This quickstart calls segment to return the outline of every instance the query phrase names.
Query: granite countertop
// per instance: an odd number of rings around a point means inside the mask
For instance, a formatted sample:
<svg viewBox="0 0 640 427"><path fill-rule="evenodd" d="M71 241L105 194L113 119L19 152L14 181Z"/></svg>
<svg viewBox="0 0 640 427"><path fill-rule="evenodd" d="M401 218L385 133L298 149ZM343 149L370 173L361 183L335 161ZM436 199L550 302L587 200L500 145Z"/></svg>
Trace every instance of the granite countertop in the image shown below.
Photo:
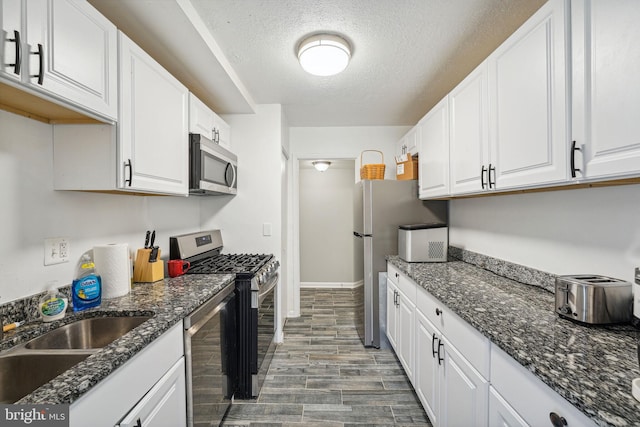
<svg viewBox="0 0 640 427"><path fill-rule="evenodd" d="M130 293L121 297L110 299L103 299L101 306L76 313L68 312L64 319L48 323L39 320L28 323L11 332L6 333L0 344L0 350L6 350L25 342L50 330L79 319L90 317L129 316L149 315L153 317L108 345L97 351L81 362L28 395L19 400L17 404L68 404L73 402L114 371L194 310L233 282L234 274L222 275L186 275L149 284L141 283L134 284Z"/></svg>
<svg viewBox="0 0 640 427"><path fill-rule="evenodd" d="M631 325L608 326L579 324L559 317L554 311L554 295L549 290L503 277L464 261L453 261L445 263L408 263L395 256L389 256L388 260L446 306L475 328L555 391L601 426L640 426L640 403L631 396L631 384L633 379L640 376L640 371L636 354L638 331Z"/></svg>

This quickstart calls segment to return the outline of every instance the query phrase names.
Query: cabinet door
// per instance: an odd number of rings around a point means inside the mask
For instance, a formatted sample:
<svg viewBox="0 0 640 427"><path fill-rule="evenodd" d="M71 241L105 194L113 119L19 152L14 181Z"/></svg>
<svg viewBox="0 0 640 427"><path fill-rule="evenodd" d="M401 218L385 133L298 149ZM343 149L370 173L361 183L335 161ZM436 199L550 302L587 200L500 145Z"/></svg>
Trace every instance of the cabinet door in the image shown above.
<svg viewBox="0 0 640 427"><path fill-rule="evenodd" d="M184 86L120 31L119 35L120 61L120 91L119 152L118 187L124 190L154 192L183 195L188 195L188 91Z"/></svg>
<svg viewBox="0 0 640 427"><path fill-rule="evenodd" d="M414 347L415 343L414 339L415 329L415 305L404 293L399 293L397 309L397 354L399 359L405 370L406 376L414 383Z"/></svg>
<svg viewBox="0 0 640 427"><path fill-rule="evenodd" d="M214 114L212 110L192 93L189 93L189 131L192 133L200 134L213 141L214 139Z"/></svg>
<svg viewBox="0 0 640 427"><path fill-rule="evenodd" d="M80 0L30 0L25 2L26 12L28 52L25 52L24 65L28 65L23 74L25 83L34 88L46 91L60 98L114 120L117 120L117 28L87 2Z"/></svg>
<svg viewBox="0 0 640 427"><path fill-rule="evenodd" d="M488 381L481 376L452 345L447 339L443 336L444 352L444 369L441 369L441 400L440 425L445 426L459 426L474 427L486 426L488 421L488 392L489 386Z"/></svg>
<svg viewBox="0 0 640 427"><path fill-rule="evenodd" d="M421 129L421 136L419 152L419 198L424 199L445 196L449 195L449 129L448 98L444 98L422 119L418 125Z"/></svg>
<svg viewBox="0 0 640 427"><path fill-rule="evenodd" d="M489 388L489 427L530 427L520 416L491 385Z"/></svg>
<svg viewBox="0 0 640 427"><path fill-rule="evenodd" d="M418 154L418 145L420 137L420 126L415 126L407 132L400 141L399 140L396 146L396 156L406 155L411 156Z"/></svg>
<svg viewBox="0 0 640 427"><path fill-rule="evenodd" d="M186 403L185 364L183 357L165 374L143 398L124 418L116 427L134 427L138 426L153 427L177 427L186 426L187 422Z"/></svg>
<svg viewBox="0 0 640 427"><path fill-rule="evenodd" d="M392 281L388 280L387 283L387 314L386 329L387 337L389 341L393 348L397 351L397 309L396 305L397 295L397 287Z"/></svg>
<svg viewBox="0 0 640 427"><path fill-rule="evenodd" d="M498 189L530 186L567 180L567 153L568 149L567 124L567 59L565 14L565 0L550 0L488 58L489 74L489 88L492 148L491 153L492 169L491 173Z"/></svg>
<svg viewBox="0 0 640 427"><path fill-rule="evenodd" d="M640 3L636 0L612 0L604 1L580 0L571 3L572 23L573 93L573 140L584 149L584 162L580 160L582 155L576 153L576 167L583 170L576 173L576 178L609 178L639 173L640 169L640 122L637 117L640 104L640 86L638 78L640 67L640 46L637 42L640 38Z"/></svg>
<svg viewBox="0 0 640 427"><path fill-rule="evenodd" d="M484 62L451 92L449 96L450 118L450 144L451 194L476 193L490 189L488 178L488 170L490 166L489 154L487 84L486 62Z"/></svg>
<svg viewBox="0 0 640 427"><path fill-rule="evenodd" d="M229 150L231 150L231 129L229 125L220 117L217 114L213 113L214 121L215 141L220 145Z"/></svg>
<svg viewBox="0 0 640 427"><path fill-rule="evenodd" d="M22 20L23 15L22 6L22 0L0 0L0 27L2 40L0 46L0 75L11 79L20 81L24 70L23 64L22 45L26 35L23 29Z"/></svg>
<svg viewBox="0 0 640 427"><path fill-rule="evenodd" d="M415 357L414 388L431 422L434 426L438 426L439 419L438 415L440 395L439 393L440 381L439 365L437 355L438 346L440 342L440 334L433 324L418 310L416 310L415 351Z"/></svg>

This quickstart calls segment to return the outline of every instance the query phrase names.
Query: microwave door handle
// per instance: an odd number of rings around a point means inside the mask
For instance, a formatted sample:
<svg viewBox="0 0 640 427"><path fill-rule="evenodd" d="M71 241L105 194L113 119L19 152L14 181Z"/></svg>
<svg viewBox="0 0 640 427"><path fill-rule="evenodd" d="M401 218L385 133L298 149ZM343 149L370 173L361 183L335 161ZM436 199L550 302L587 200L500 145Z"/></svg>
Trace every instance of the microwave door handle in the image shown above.
<svg viewBox="0 0 640 427"><path fill-rule="evenodd" d="M236 168L232 163L228 163L227 165L227 169L230 167L232 171L233 175L232 181L230 184L227 182L226 182L229 187L229 188L233 188L235 185L237 177L237 173ZM225 174L225 182L226 180L226 172Z"/></svg>

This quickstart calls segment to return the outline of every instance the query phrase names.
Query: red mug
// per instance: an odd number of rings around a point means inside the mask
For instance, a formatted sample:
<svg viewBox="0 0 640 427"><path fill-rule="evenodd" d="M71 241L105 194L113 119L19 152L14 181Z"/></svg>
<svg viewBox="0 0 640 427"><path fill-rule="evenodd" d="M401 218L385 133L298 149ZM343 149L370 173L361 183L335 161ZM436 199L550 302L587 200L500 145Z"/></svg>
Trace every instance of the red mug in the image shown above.
<svg viewBox="0 0 640 427"><path fill-rule="evenodd" d="M168 272L170 277L176 277L182 275L188 271L190 267L190 262L182 260L168 260Z"/></svg>

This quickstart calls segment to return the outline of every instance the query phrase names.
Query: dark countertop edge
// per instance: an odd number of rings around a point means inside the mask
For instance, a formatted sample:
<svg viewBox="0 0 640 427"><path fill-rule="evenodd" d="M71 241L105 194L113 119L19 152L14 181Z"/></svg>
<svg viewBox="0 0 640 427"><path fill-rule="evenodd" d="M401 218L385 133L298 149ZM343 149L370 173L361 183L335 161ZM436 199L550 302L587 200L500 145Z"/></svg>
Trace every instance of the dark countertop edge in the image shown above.
<svg viewBox="0 0 640 427"><path fill-rule="evenodd" d="M20 344L65 324L87 317L108 317L125 314L131 316L153 314L153 317L101 349L29 394L19 400L14 404L71 404L87 393L96 385L136 355L164 333L219 292L234 282L235 274L223 274L219 275L187 275L172 279L167 278L162 281L151 284L135 282L130 293L125 296L103 301L102 306L76 313L71 312L63 319L48 324L40 321L30 322L11 336L4 339L2 344L6 347L6 340L10 343L8 349L2 348L2 353ZM141 302L139 307L133 307L136 303L136 287L143 289L141 299L155 292L148 289L153 288L160 293L178 283L181 287L189 288L189 281L212 276L217 283L210 287L199 285L194 291L185 293L186 300L175 301L176 306L162 306L163 300ZM198 297L193 300L194 292Z"/></svg>
<svg viewBox="0 0 640 427"><path fill-rule="evenodd" d="M406 262L395 255L386 256L387 261L391 263L416 282L418 286L431 294L439 301L491 341L492 345L496 345L524 368L570 403L596 424L602 426L624 426L637 424L628 424L627 420L609 412L606 412L584 402L581 398L576 396L560 382L545 373L537 367L535 357L526 357L520 352L515 351L508 343L508 339L492 330L473 316L471 311L465 312L457 309L437 295L433 294L429 284L422 283L406 266L412 267L423 264L425 268L435 268L439 265L452 270L461 266L482 277L492 276L502 283L511 286L519 286L528 288L532 295L553 297L553 293L544 287L518 281L512 278L502 276L489 269L478 266L456 258L452 258L446 263L411 263ZM604 325L583 325L569 320L561 319L567 329L574 328L582 328L595 331L603 331L612 327ZM635 331L631 325L620 327ZM627 395L635 402L631 396L631 383ZM441 286L443 283L434 283L430 286ZM464 272L456 271L455 274L467 274ZM488 284L491 282L483 281Z"/></svg>

